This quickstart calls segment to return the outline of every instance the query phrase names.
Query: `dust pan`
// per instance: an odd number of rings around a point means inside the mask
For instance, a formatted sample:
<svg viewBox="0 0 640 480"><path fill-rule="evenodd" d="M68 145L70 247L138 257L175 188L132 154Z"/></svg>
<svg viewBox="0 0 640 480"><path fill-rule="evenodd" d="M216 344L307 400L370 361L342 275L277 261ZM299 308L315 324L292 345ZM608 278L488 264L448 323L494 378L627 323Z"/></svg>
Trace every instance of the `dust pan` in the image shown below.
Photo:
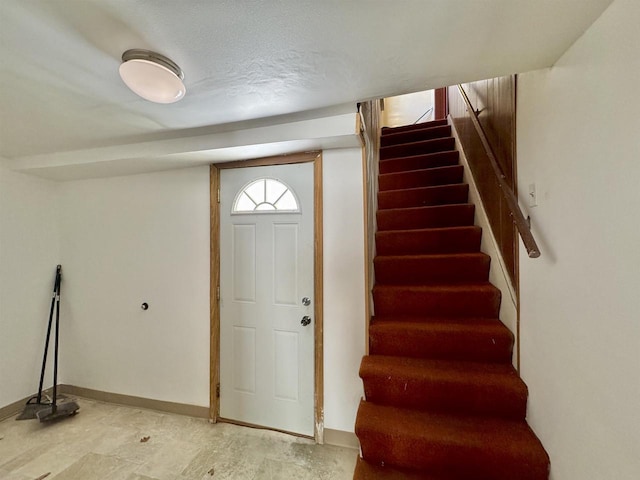
<svg viewBox="0 0 640 480"><path fill-rule="evenodd" d="M68 400L46 406L36 412L36 416L40 422L44 422L53 421L58 419L75 415L80 408L76 401L69 399Z"/></svg>

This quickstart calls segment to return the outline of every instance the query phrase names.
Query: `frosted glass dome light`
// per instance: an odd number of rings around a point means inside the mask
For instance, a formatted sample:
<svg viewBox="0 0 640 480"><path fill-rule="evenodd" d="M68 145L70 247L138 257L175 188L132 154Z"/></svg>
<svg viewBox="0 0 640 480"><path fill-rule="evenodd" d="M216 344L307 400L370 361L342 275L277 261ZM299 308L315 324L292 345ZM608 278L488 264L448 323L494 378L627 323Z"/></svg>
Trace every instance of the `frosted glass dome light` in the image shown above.
<svg viewBox="0 0 640 480"><path fill-rule="evenodd" d="M152 102L166 104L173 103L183 98L186 92L186 88L183 82L184 74L178 65L168 58L160 54L146 50L138 49L132 49L124 52L122 56L122 62L119 68L120 75L125 84L135 93L141 97Z"/></svg>

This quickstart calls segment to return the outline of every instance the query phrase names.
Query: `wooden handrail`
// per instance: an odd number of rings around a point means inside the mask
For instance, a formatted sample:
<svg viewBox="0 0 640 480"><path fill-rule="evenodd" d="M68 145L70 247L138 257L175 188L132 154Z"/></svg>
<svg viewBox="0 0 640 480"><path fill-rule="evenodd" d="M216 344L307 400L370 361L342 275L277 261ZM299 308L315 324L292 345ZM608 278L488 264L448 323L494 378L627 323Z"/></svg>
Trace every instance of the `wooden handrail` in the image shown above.
<svg viewBox="0 0 640 480"><path fill-rule="evenodd" d="M540 256L540 251L536 242L532 234L528 223L519 207L517 199L513 191L507 183L506 178L499 164L482 126L479 121L478 116L461 84L459 84L458 88L469 112L471 120L480 138L499 186L508 206L510 215L526 248L530 258L536 258Z"/></svg>

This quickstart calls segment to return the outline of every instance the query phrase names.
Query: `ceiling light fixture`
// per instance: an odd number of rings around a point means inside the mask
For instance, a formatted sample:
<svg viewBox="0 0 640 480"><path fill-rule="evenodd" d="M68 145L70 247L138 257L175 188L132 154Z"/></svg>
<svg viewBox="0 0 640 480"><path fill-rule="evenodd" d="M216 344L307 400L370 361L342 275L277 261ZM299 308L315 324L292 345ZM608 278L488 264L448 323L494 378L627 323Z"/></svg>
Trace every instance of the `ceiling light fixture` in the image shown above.
<svg viewBox="0 0 640 480"><path fill-rule="evenodd" d="M166 104L175 102L183 98L186 92L186 88L183 82L184 75L180 67L167 57L151 51L140 49L131 49L124 52L122 56L122 63L119 68L120 75L125 84L135 93L143 98L152 102Z"/></svg>

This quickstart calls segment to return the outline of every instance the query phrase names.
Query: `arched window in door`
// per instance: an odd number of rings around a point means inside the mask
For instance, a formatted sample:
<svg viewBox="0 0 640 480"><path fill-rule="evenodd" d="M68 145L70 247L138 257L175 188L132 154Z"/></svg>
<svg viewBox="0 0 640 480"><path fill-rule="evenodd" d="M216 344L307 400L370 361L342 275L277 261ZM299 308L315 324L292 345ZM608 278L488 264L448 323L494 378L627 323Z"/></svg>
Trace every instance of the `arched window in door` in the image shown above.
<svg viewBox="0 0 640 480"><path fill-rule="evenodd" d="M281 181L273 178L260 178L247 184L238 192L233 203L232 214L278 213L300 213L299 203L293 190Z"/></svg>

